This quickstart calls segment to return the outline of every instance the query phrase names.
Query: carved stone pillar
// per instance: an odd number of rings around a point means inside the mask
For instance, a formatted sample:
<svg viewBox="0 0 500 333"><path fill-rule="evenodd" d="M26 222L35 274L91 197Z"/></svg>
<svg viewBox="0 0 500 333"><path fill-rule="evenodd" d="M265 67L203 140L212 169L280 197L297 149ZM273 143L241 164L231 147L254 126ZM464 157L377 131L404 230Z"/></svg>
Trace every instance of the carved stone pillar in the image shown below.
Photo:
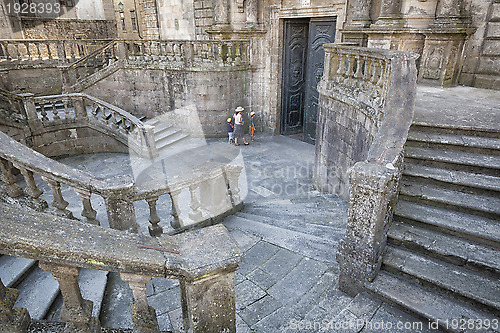
<svg viewBox="0 0 500 333"><path fill-rule="evenodd" d="M39 262L40 269L51 272L54 278L58 281L64 301L60 316L61 320L67 323L65 332L77 332L100 333L101 329L99 319L92 316L93 302L83 299L78 282L80 268L76 267L64 266L46 262Z"/></svg>
<svg viewBox="0 0 500 333"><path fill-rule="evenodd" d="M136 220L135 209L132 201L126 198L122 198L114 196L108 196L104 198L106 206L108 219L110 228L120 230L126 230L130 232L136 233L138 232L138 228Z"/></svg>
<svg viewBox="0 0 500 333"><path fill-rule="evenodd" d="M236 333L235 311L234 271L226 271L197 280L191 281L180 280L181 300L184 324L184 328L187 332L198 333L217 333L221 332Z"/></svg>
<svg viewBox="0 0 500 333"><path fill-rule="evenodd" d="M16 301L19 294L19 291L16 289L6 288L0 279L0 332L19 333L27 332L26 331L31 319L27 310L23 308L13 307Z"/></svg>
<svg viewBox="0 0 500 333"><path fill-rule="evenodd" d="M132 306L132 320L134 324L134 332L160 333L159 326L157 320L155 309L148 305L146 291L146 284L150 282L151 278L150 276L139 275L135 274L121 273L120 276L123 281L128 283L132 291L134 299L134 303Z"/></svg>
<svg viewBox="0 0 500 333"><path fill-rule="evenodd" d="M403 18L401 12L402 0L382 0L379 16L377 20L371 27L378 28L388 28L403 27Z"/></svg>
<svg viewBox="0 0 500 333"><path fill-rule="evenodd" d="M397 192L394 188L398 181L398 177L396 173L382 166L369 164L364 162L358 162L350 171L349 180L351 192L348 215L348 224L345 237L339 241L337 257L340 269L339 280L339 288L348 294L353 296L362 291L366 282L374 279L381 265L381 255L384 250L387 236L386 232L390 215L387 208Z"/></svg>
<svg viewBox="0 0 500 333"><path fill-rule="evenodd" d="M215 0L214 9L214 21L215 23L220 25L224 25L229 23L229 15L228 17L229 10L228 1L226 0Z"/></svg>

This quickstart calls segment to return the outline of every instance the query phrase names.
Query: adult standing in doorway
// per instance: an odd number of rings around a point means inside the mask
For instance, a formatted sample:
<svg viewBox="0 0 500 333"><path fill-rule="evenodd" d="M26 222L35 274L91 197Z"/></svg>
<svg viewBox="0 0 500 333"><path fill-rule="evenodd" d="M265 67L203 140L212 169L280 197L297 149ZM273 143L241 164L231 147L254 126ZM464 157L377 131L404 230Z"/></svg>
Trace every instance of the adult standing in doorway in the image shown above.
<svg viewBox="0 0 500 333"><path fill-rule="evenodd" d="M244 107L239 106L235 109L234 122L234 133L235 145L238 146L240 138L244 143L246 145L248 145L244 137L243 125L243 121L242 112L244 111Z"/></svg>

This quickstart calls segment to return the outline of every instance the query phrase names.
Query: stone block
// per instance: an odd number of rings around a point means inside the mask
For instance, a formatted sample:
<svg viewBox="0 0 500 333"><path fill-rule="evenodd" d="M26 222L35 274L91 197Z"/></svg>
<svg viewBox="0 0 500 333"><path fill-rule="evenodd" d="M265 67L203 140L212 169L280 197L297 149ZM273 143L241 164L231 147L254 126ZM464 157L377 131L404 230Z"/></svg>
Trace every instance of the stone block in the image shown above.
<svg viewBox="0 0 500 333"><path fill-rule="evenodd" d="M487 30L486 37L490 38L493 37L500 37L500 22L489 22L488 25ZM500 43L497 44L500 46Z"/></svg>
<svg viewBox="0 0 500 333"><path fill-rule="evenodd" d="M484 42L482 54L485 56L500 56L500 41L496 40L485 40Z"/></svg>
<svg viewBox="0 0 500 333"><path fill-rule="evenodd" d="M491 14L490 21L500 21L500 3L495 3L493 4L492 5L492 10Z"/></svg>

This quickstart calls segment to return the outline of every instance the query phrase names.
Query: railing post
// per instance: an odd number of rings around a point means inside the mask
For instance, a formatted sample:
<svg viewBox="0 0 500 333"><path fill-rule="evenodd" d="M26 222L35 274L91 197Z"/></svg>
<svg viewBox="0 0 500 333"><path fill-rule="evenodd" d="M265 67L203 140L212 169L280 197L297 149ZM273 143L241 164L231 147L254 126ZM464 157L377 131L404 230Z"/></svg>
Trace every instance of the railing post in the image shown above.
<svg viewBox="0 0 500 333"><path fill-rule="evenodd" d="M34 101L34 94L30 93L27 93L19 95L23 98L23 104L27 119L29 127L32 129L36 129L42 127L42 125L41 121L38 117Z"/></svg>
<svg viewBox="0 0 500 333"><path fill-rule="evenodd" d="M92 317L93 301L83 299L78 282L80 268L53 264L53 263L40 261L39 267L44 270L52 273L53 277L58 281L64 301L60 316L61 320L67 323L64 332L72 332L101 333L101 328L100 323L98 318Z"/></svg>
<svg viewBox="0 0 500 333"><path fill-rule="evenodd" d="M87 119L88 117L85 105L84 97L82 96L78 96L73 98L73 106L75 110L75 117L78 119Z"/></svg>
<svg viewBox="0 0 500 333"><path fill-rule="evenodd" d="M218 333L223 332L232 333L236 333L235 316L235 301L234 278L234 270L220 272L209 276L193 280L180 280L181 301L183 317L184 328L187 332L198 333Z"/></svg>
<svg viewBox="0 0 500 333"><path fill-rule="evenodd" d="M159 326L157 321L156 312L154 308L148 305L146 291L146 284L150 282L151 277L142 275L135 274L121 273L120 276L123 281L128 283L132 291L134 298L134 303L132 306L132 320L134 324L133 333L160 333Z"/></svg>
<svg viewBox="0 0 500 333"><path fill-rule="evenodd" d="M130 232L136 233L138 232L138 228L136 220L135 209L132 200L119 194L115 193L109 193L104 198L105 202L107 211L108 220L110 228L120 230L126 230Z"/></svg>
<svg viewBox="0 0 500 333"><path fill-rule="evenodd" d="M7 194L11 197L17 197L22 196L23 192L22 188L18 185L16 183L17 179L13 174L11 168L8 161L4 159L0 159L0 169L1 175L0 175L2 182L6 183L6 188Z"/></svg>
<svg viewBox="0 0 500 333"><path fill-rule="evenodd" d="M241 173L242 169L242 167L231 165L227 165L225 168L226 178L227 176L228 185L230 192L232 198L233 206L239 206L242 202L242 200L239 194L240 193L239 182L239 177Z"/></svg>
<svg viewBox="0 0 500 333"><path fill-rule="evenodd" d="M391 214L391 202L394 198L394 187L398 185L397 172L384 166L363 162L357 162L349 172L350 194L347 229L344 238L339 241L337 259L340 268L339 281L339 288L350 295L354 295L363 290L365 282L373 280L380 269L382 253L385 247L387 235L386 230Z"/></svg>
<svg viewBox="0 0 500 333"><path fill-rule="evenodd" d="M0 279L0 332L11 333L22 333L26 332L29 324L31 320L29 314L27 310L23 308L13 307L19 295L19 290L6 287Z"/></svg>
<svg viewBox="0 0 500 333"><path fill-rule="evenodd" d="M145 149L146 151L142 153L149 158L154 158L158 156L159 154L158 150L155 143L154 134L154 126L150 125L144 124L142 136L144 141L142 144L144 150Z"/></svg>

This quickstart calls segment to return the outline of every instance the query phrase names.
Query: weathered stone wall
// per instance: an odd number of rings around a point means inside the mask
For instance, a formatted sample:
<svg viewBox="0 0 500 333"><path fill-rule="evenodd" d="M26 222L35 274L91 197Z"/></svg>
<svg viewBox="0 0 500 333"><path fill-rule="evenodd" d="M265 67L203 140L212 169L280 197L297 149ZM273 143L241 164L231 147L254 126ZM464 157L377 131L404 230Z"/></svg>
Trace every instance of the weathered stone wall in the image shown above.
<svg viewBox="0 0 500 333"><path fill-rule="evenodd" d="M129 150L125 143L118 140L102 129L93 128L82 124L72 124L68 126L55 126L51 128L47 128L42 132L31 137L33 145L33 149L48 157L56 157L104 152L117 152L128 153Z"/></svg>
<svg viewBox="0 0 500 333"><path fill-rule="evenodd" d="M210 136L227 136L225 124L227 117L231 116L237 105L247 106L247 70L211 71L190 71L140 68L126 68L119 70L88 88L84 92L117 106L135 115L144 115L150 119L175 110L196 110L205 135Z"/></svg>
<svg viewBox="0 0 500 333"><path fill-rule="evenodd" d="M22 20L24 39L110 39L117 37L115 20L94 20L70 19L60 20L36 18L26 18Z"/></svg>
<svg viewBox="0 0 500 333"><path fill-rule="evenodd" d="M0 74L0 79L2 82L3 89L16 93L32 93L36 95L45 95L60 94L62 89L62 82L60 69L55 67L45 67L41 66L36 68L25 68L5 70Z"/></svg>
<svg viewBox="0 0 500 333"><path fill-rule="evenodd" d="M340 197L347 198L349 193L349 186L347 174L348 169L358 162L366 159L369 148L378 129L377 125L359 109L352 105L344 103L330 96L322 95L319 102L316 148L316 180L321 190L325 192L338 194Z"/></svg>

